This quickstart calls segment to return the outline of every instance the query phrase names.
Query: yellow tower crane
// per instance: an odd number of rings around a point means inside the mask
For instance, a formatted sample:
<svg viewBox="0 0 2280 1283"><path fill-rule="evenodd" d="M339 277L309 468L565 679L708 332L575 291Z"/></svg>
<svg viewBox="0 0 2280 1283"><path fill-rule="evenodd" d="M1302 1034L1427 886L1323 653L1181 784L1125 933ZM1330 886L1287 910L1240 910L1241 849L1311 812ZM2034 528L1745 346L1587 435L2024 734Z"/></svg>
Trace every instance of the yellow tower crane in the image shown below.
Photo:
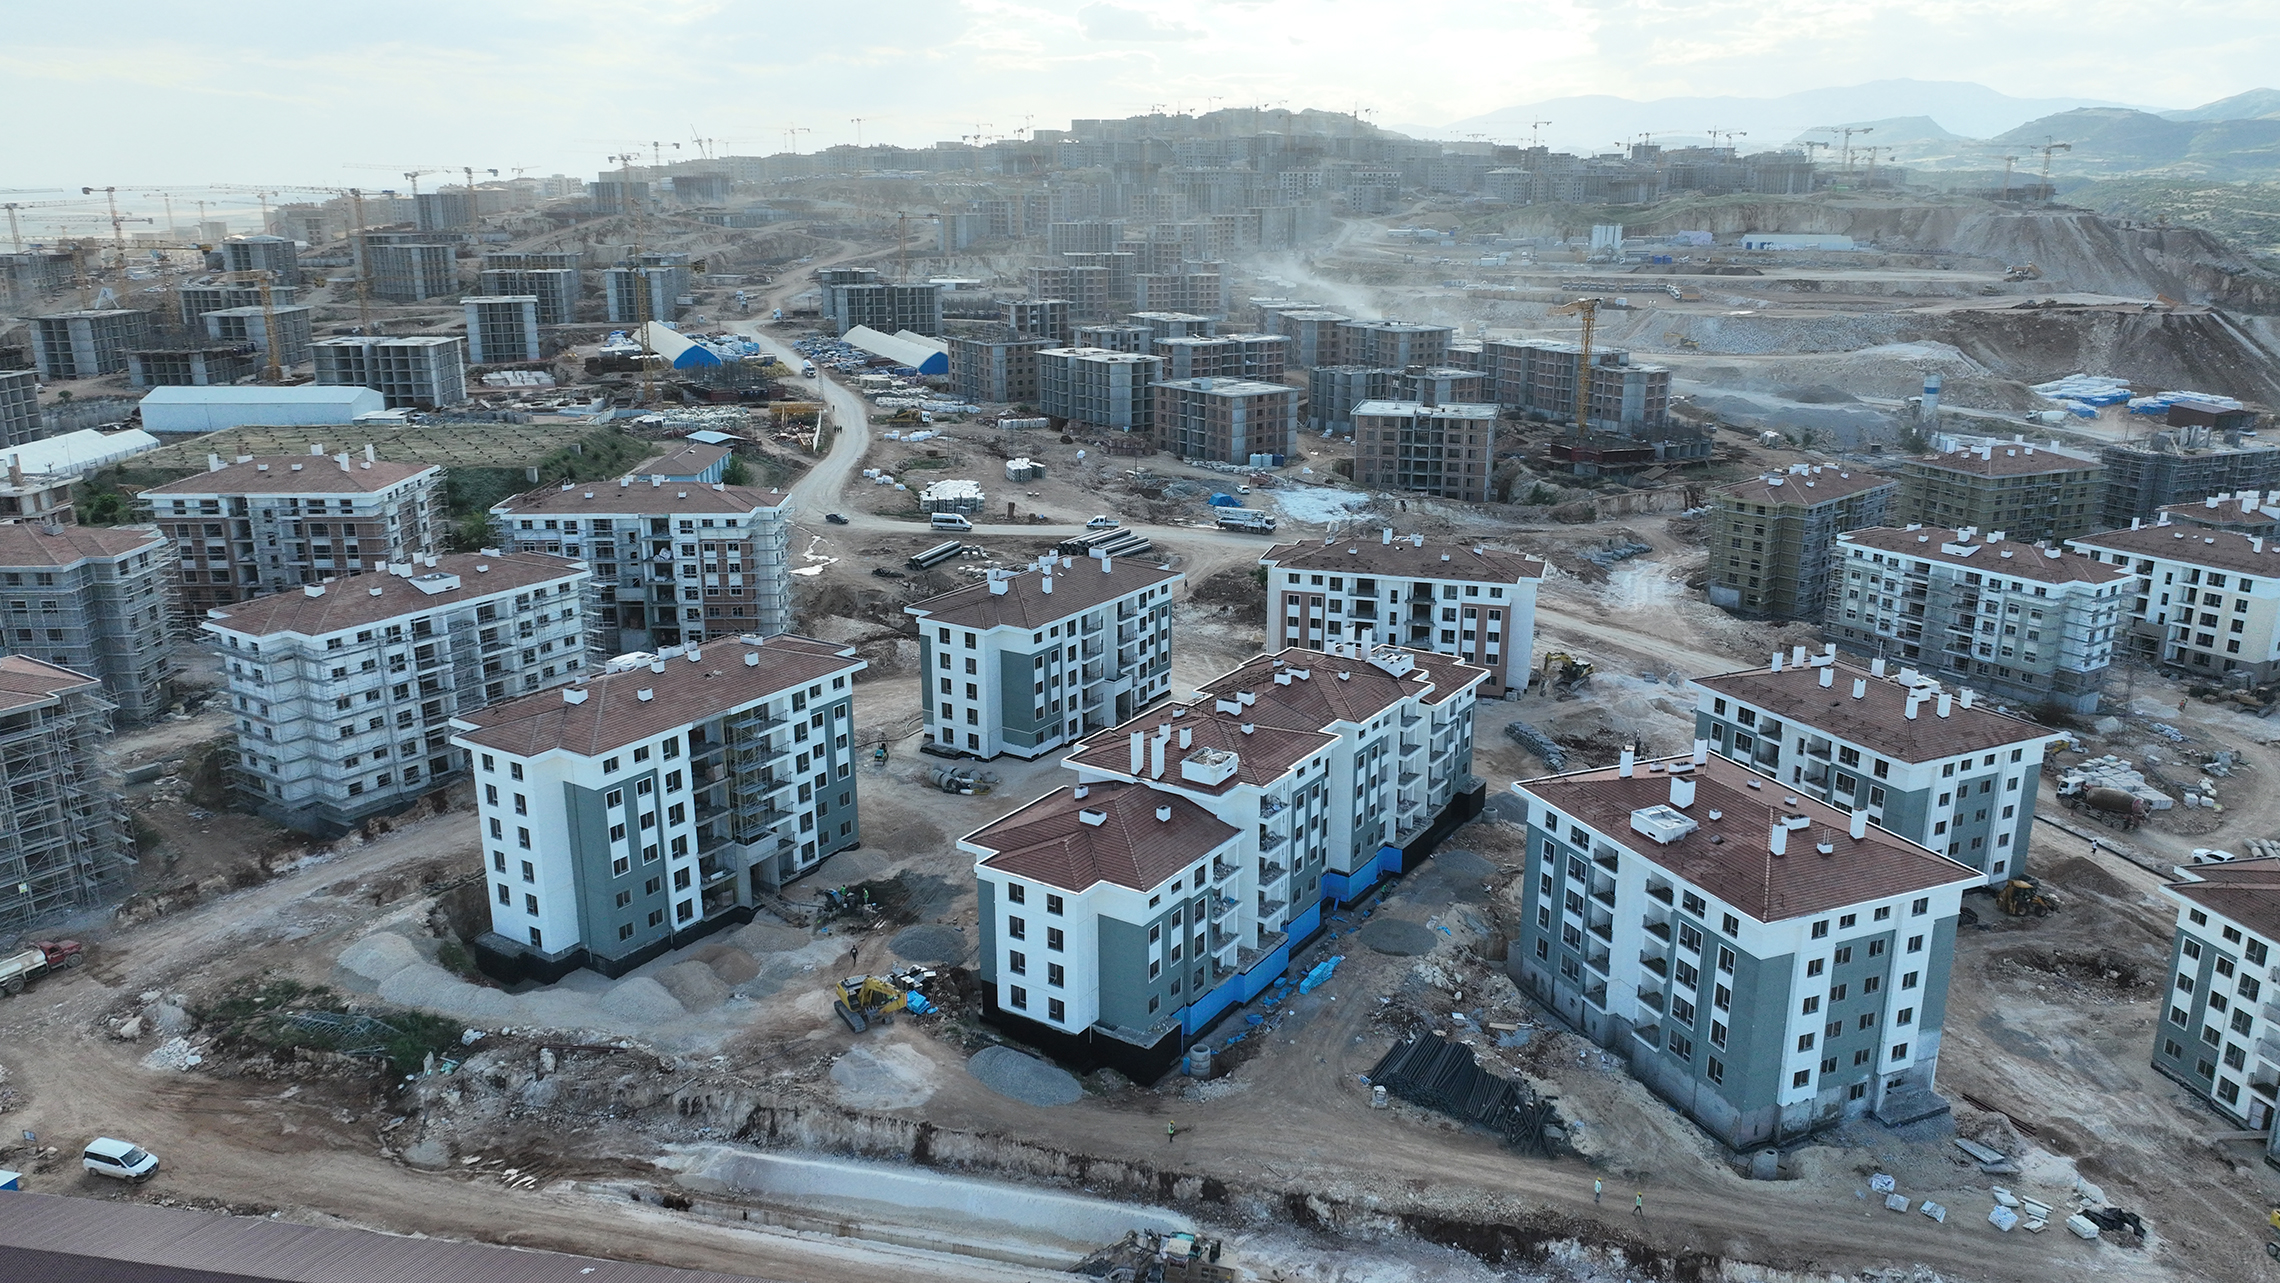
<svg viewBox="0 0 2280 1283"><path fill-rule="evenodd" d="M1581 332L1575 407L1576 433L1579 438L1589 433L1589 423L1593 352L1592 348L1597 310L1603 300L1596 297L1586 297L1552 309L1553 314L1571 314L1581 316Z"/></svg>

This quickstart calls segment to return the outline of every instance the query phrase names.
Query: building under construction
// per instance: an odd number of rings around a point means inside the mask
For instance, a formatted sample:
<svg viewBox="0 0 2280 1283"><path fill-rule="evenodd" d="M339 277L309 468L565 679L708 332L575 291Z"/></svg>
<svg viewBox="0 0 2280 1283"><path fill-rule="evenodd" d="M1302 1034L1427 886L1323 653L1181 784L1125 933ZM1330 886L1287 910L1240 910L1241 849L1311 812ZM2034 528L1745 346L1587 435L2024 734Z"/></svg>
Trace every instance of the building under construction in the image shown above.
<svg viewBox="0 0 2280 1283"><path fill-rule="evenodd" d="M432 335L392 336L364 335L322 339L311 345L317 386L363 386L381 392L388 408L441 408L467 401L465 341L461 337Z"/></svg>
<svg viewBox="0 0 2280 1283"><path fill-rule="evenodd" d="M23 655L0 656L0 795L6 798L6 823L0 826L0 936L8 936L116 901L131 891L133 866L122 798L108 787L97 756L100 743L110 732L113 707L94 678Z"/></svg>
<svg viewBox="0 0 2280 1283"><path fill-rule="evenodd" d="M84 526L64 523L70 508L54 509L52 488L45 496L18 470L9 478L19 507L28 496L48 509L38 519L0 519L0 650L37 659L101 681L113 706L128 720L143 723L165 712L173 698L167 632L177 560L172 542L149 526Z"/></svg>
<svg viewBox="0 0 2280 1283"><path fill-rule="evenodd" d="M2157 432L2144 442L2109 445L2100 450L2099 460L2105 467L2105 486L2100 529L2122 529L2136 520L2151 521L2162 507L2245 490L2258 491L2280 487L2280 445L2246 441L2237 433L2219 433L2206 426L2180 426Z"/></svg>
<svg viewBox="0 0 2280 1283"><path fill-rule="evenodd" d="M150 328L150 313L133 309L72 311L31 318L35 365L43 381L96 377L123 371L127 365L127 351L145 346Z"/></svg>

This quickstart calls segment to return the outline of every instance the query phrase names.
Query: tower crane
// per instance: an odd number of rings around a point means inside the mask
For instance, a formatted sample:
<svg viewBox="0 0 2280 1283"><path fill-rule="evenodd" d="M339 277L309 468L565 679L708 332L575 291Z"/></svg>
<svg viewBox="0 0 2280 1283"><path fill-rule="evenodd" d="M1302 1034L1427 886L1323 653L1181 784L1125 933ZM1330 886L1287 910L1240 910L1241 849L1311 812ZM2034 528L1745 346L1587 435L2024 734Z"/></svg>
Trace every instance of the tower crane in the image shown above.
<svg viewBox="0 0 2280 1283"><path fill-rule="evenodd" d="M1852 153L1851 138L1857 134L1864 134L1875 131L1873 126L1822 126L1817 128L1812 132L1826 132L1841 135L1844 171L1849 176L1852 170Z"/></svg>
<svg viewBox="0 0 2280 1283"><path fill-rule="evenodd" d="M14 252L21 252L23 248L17 210L62 207L78 207L87 203L80 200L64 200L59 201L25 202L6 202L0 206L7 211Z"/></svg>
<svg viewBox="0 0 2280 1283"><path fill-rule="evenodd" d="M1596 320L1596 312L1603 299L1588 296L1550 310L1556 314L1572 314L1581 316L1581 335L1576 396L1576 431L1579 438L1588 433L1592 363L1592 343Z"/></svg>
<svg viewBox="0 0 2280 1283"><path fill-rule="evenodd" d="M433 173L446 173L458 167L429 165L400 167L395 165L379 164L352 164L346 167L363 169L397 171L409 182L412 195L416 199L419 194L418 180L423 175Z"/></svg>
<svg viewBox="0 0 2280 1283"><path fill-rule="evenodd" d="M2046 142L2043 146L2032 149L2042 154L2041 179L2047 195L2050 189L2050 182L2052 158L2055 152L2072 150L2072 143L2058 142L2051 136L2046 135Z"/></svg>
<svg viewBox="0 0 2280 1283"><path fill-rule="evenodd" d="M1540 128L1555 122L1548 120L1530 121L1531 141L1529 146L1533 149L1540 146Z"/></svg>

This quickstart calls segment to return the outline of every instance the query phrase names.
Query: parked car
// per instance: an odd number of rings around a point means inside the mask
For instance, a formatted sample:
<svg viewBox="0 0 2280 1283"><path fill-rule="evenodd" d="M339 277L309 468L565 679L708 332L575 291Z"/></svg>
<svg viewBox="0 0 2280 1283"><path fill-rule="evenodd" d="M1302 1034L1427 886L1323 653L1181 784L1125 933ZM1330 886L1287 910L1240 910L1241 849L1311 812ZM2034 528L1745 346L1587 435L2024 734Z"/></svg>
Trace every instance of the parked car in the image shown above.
<svg viewBox="0 0 2280 1283"><path fill-rule="evenodd" d="M1116 528L1121 524L1116 518L1106 515L1100 515L1092 518L1085 523L1087 529L1111 529Z"/></svg>
<svg viewBox="0 0 2280 1283"><path fill-rule="evenodd" d="M2212 848L2194 848L2191 854L2191 862L2196 863L2223 863L2232 862L2241 858L2236 854L2227 850Z"/></svg>
<svg viewBox="0 0 2280 1283"><path fill-rule="evenodd" d="M159 1161L155 1155L132 1143L112 1138L98 1138L88 1144L83 1153L83 1166L86 1171L105 1176L139 1182L148 1178L158 1169Z"/></svg>
<svg viewBox="0 0 2280 1283"><path fill-rule="evenodd" d="M849 519L843 515L838 513L826 513L825 517L826 523L837 525L849 525Z"/></svg>

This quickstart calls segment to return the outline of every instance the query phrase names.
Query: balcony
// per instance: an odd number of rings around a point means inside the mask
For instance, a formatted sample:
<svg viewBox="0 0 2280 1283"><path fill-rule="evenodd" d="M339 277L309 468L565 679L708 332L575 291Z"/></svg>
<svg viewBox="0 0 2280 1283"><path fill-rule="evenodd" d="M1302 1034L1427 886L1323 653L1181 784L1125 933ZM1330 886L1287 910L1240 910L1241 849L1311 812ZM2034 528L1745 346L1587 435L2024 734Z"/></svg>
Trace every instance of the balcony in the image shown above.
<svg viewBox="0 0 2280 1283"><path fill-rule="evenodd" d="M1637 995L1638 1001L1644 1006L1648 1007L1661 1014L1665 1009L1665 999L1663 994L1659 989L1653 990L1641 989Z"/></svg>
<svg viewBox="0 0 2280 1283"><path fill-rule="evenodd" d="M1650 1046L1659 1048L1661 1044L1659 1025L1652 1024L1634 1025L1632 1032L1635 1037Z"/></svg>
<svg viewBox="0 0 2280 1283"><path fill-rule="evenodd" d="M1212 923L1221 923L1239 907L1239 901L1230 896L1219 896L1210 908L1209 916Z"/></svg>
<svg viewBox="0 0 2280 1283"><path fill-rule="evenodd" d="M1259 880L1262 887L1270 886L1284 878L1288 872L1287 867L1281 864L1262 860L1259 870Z"/></svg>
<svg viewBox="0 0 2280 1283"><path fill-rule="evenodd" d="M1269 899L1263 894L1258 897L1257 907L1259 920L1263 923L1275 921L1286 906L1286 902L1278 899Z"/></svg>
<svg viewBox="0 0 2280 1283"><path fill-rule="evenodd" d="M1642 967L1647 971L1659 977L1668 977L1668 961L1663 955L1642 952L1639 959Z"/></svg>
<svg viewBox="0 0 2280 1283"><path fill-rule="evenodd" d="M1673 935L1672 925L1668 921L1651 918L1644 920L1644 926L1647 933L1667 943L1672 939Z"/></svg>
<svg viewBox="0 0 2280 1283"><path fill-rule="evenodd" d="M1237 866L1227 863L1216 856L1212 863L1211 877L1214 883L1222 882L1234 876L1238 871Z"/></svg>
<svg viewBox="0 0 2280 1283"><path fill-rule="evenodd" d="M1607 983L1603 979L1591 983L1585 988L1584 995L1585 1000L1593 1006L1603 1010L1606 1006Z"/></svg>
<svg viewBox="0 0 2280 1283"><path fill-rule="evenodd" d="M1671 905L1674 901L1673 889L1670 884L1649 884L1647 891L1648 895L1666 905Z"/></svg>
<svg viewBox="0 0 2280 1283"><path fill-rule="evenodd" d="M1616 853L1611 849L1602 847L1594 850L1593 857L1595 863L1612 872L1619 871L1619 862Z"/></svg>
<svg viewBox="0 0 2280 1283"><path fill-rule="evenodd" d="M1288 809L1289 805L1286 801L1272 797L1262 796L1260 803L1260 819L1268 819Z"/></svg>
<svg viewBox="0 0 2280 1283"><path fill-rule="evenodd" d="M1286 834L1262 829L1259 841L1259 846L1262 854L1272 854L1280 850L1289 840Z"/></svg>
<svg viewBox="0 0 2280 1283"><path fill-rule="evenodd" d="M727 732L741 737L758 735L789 725L788 718L771 714L764 706L725 718L723 724Z"/></svg>
<svg viewBox="0 0 2280 1283"><path fill-rule="evenodd" d="M1595 913L1593 922L1588 929L1590 934L1600 940L1611 944L1612 938L1612 919L1604 917Z"/></svg>

